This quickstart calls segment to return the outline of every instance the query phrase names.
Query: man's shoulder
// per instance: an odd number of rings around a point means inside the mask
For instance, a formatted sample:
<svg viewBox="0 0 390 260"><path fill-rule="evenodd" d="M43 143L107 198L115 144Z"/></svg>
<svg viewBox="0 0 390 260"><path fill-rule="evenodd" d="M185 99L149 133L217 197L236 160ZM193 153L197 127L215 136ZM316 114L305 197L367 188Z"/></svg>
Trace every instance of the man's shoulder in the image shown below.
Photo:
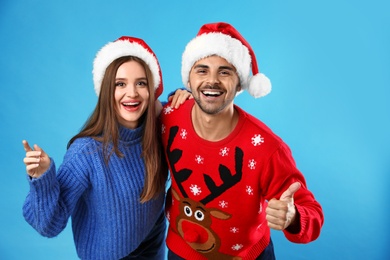
<svg viewBox="0 0 390 260"><path fill-rule="evenodd" d="M180 115L184 115L189 112L194 103L193 99L189 99L191 100L187 100L177 108L171 107L171 102L169 102L164 105L162 110L160 116L163 120L170 117L176 117Z"/></svg>

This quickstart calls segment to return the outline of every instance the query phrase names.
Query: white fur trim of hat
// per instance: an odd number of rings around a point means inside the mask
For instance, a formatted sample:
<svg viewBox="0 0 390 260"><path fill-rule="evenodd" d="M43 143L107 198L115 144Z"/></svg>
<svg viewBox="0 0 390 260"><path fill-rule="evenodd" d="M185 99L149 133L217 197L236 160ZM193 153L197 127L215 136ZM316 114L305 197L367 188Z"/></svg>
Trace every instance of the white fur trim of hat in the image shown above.
<svg viewBox="0 0 390 260"><path fill-rule="evenodd" d="M105 72L107 68L112 62L118 58L125 56L134 56L139 58L143 60L149 67L152 73L154 83L154 87L156 94L156 99L162 92L163 86L162 82L161 71L158 61L155 55L149 46L141 39L127 36L123 36L113 42L110 42L101 48L96 55L93 64L93 76L94 88L97 96L99 96L102 82Z"/></svg>
<svg viewBox="0 0 390 260"><path fill-rule="evenodd" d="M257 63L255 55L250 45L239 33L236 29L229 24L225 23L213 23L203 25L198 33L198 35L188 43L182 56L182 67L181 72L183 85L186 86L189 80L189 74L193 65L198 61L209 56L216 55L225 59L235 67L240 80L240 83L243 90L247 90L252 96L256 98L265 96L271 92L271 82L266 76L258 71Z"/></svg>

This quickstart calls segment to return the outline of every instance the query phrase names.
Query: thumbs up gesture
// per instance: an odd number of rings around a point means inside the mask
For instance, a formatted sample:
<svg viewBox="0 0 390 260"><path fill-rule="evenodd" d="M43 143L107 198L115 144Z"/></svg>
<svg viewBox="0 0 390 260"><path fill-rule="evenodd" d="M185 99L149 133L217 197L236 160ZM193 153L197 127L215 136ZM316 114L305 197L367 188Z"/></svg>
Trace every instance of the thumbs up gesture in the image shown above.
<svg viewBox="0 0 390 260"><path fill-rule="evenodd" d="M23 140L23 145L26 152L26 156L23 161L24 162L26 166L26 170L28 175L34 178L37 178L47 171L50 165L50 159L48 155L37 145L34 145L34 150L32 149L26 140Z"/></svg>
<svg viewBox="0 0 390 260"><path fill-rule="evenodd" d="M294 194L301 186L300 182L296 182L291 184L289 188L282 194L279 200L274 198L269 201L266 210L266 218L268 222L268 226L273 229L278 230L282 230L286 229L289 225L295 221L297 215L296 210L294 203Z"/></svg>

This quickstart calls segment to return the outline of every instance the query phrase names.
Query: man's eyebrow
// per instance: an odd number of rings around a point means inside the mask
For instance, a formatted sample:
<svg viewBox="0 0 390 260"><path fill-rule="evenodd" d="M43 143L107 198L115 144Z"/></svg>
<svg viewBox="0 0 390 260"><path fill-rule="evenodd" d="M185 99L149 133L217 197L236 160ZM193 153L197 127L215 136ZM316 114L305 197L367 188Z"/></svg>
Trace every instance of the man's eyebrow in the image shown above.
<svg viewBox="0 0 390 260"><path fill-rule="evenodd" d="M198 64L193 67L195 68L208 68L209 66L202 64Z"/></svg>
<svg viewBox="0 0 390 260"><path fill-rule="evenodd" d="M217 69L222 70L227 70L236 71L234 67L230 66L221 66ZM209 68L209 66L207 65L202 64L198 64L193 67L195 68Z"/></svg>
<svg viewBox="0 0 390 260"><path fill-rule="evenodd" d="M223 69L234 71L236 71L234 67L228 66L221 66L220 65L219 70L225 70Z"/></svg>

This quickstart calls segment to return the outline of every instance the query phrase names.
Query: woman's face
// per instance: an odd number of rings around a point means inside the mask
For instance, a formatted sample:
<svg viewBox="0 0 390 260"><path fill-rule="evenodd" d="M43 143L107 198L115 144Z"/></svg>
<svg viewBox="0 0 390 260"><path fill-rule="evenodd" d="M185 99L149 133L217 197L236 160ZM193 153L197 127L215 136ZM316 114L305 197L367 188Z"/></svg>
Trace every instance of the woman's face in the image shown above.
<svg viewBox="0 0 390 260"><path fill-rule="evenodd" d="M149 92L148 82L144 68L136 61L129 61L122 64L117 70L115 82L115 104L120 124L128 128L133 129L139 126L139 120L146 110L148 106Z"/></svg>

